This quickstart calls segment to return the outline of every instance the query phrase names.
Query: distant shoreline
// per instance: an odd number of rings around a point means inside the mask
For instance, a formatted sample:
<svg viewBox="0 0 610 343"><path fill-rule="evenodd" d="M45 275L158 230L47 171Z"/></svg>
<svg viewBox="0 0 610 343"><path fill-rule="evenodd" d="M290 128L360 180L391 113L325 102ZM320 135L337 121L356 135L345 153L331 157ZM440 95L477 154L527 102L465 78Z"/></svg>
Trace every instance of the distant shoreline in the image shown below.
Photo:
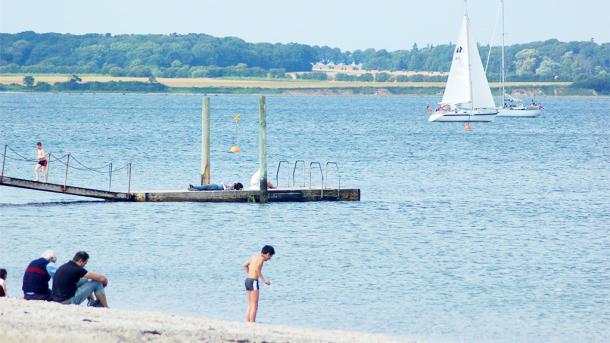
<svg viewBox="0 0 610 343"><path fill-rule="evenodd" d="M274 79L235 79L213 78L157 78L151 83L148 78L140 77L117 77L97 75L81 75L77 86L85 86L91 84L96 84L97 89L55 89L55 86L70 81L71 75L27 74L34 78L35 84L46 83L47 89L40 89L23 85L23 79L26 74L16 74L14 75L0 75L0 91L70 93L163 93L208 94L243 94L322 95L402 95L406 94L425 95L441 95L445 85L445 82L373 82L351 81L321 81ZM595 92L587 89L571 88L571 82L508 82L505 87L514 95L525 97L550 96L598 96ZM491 82L492 91L496 92L501 85Z"/></svg>
<svg viewBox="0 0 610 343"><path fill-rule="evenodd" d="M279 325L261 324L247 324L243 322L215 320L199 317L181 316L150 312L115 309L89 308L84 306L66 305L50 302L30 301L14 298L0 298L0 341L17 343L42 342L48 343L57 342L81 342L85 343L100 342L138 341L177 342L201 341L208 342L292 342L315 343L327 342L348 343L382 342L393 343L416 341L380 335L348 331L330 330L320 330Z"/></svg>

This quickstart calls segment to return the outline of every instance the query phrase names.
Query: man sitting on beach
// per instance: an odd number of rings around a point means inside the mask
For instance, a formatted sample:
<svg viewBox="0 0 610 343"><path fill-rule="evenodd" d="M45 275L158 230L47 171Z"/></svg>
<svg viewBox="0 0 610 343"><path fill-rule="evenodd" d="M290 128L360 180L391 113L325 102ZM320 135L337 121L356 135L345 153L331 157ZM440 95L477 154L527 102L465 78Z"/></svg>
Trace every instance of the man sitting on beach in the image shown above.
<svg viewBox="0 0 610 343"><path fill-rule="evenodd" d="M245 281L245 287L247 292L248 302L248 307L246 315L246 322L255 322L258 307L259 295L259 279L263 281L266 285L270 286L270 281L264 278L262 274L262 269L264 262L268 261L275 253L274 248L266 244L262 249L261 253L251 257L243 266L248 275Z"/></svg>
<svg viewBox="0 0 610 343"><path fill-rule="evenodd" d="M51 291L49 288L49 282L53 277L57 268L56 264L57 258L55 252L51 250L46 250L41 256L41 257L30 262L24 273L22 288L25 300L38 300L51 301Z"/></svg>
<svg viewBox="0 0 610 343"><path fill-rule="evenodd" d="M108 307L106 296L104 290L108 283L108 279L102 275L87 271L84 267L88 263L89 256L85 251L80 251L75 254L74 258L63 265L57 270L53 279L52 296L52 300L64 304L72 304L79 305L94 293L97 300L89 306L103 307Z"/></svg>
<svg viewBox="0 0 610 343"><path fill-rule="evenodd" d="M229 185L223 184L210 184L198 186L193 186L195 185L189 184L188 190L191 191L217 191L236 190L238 191L243 189L243 184L239 182L235 182Z"/></svg>

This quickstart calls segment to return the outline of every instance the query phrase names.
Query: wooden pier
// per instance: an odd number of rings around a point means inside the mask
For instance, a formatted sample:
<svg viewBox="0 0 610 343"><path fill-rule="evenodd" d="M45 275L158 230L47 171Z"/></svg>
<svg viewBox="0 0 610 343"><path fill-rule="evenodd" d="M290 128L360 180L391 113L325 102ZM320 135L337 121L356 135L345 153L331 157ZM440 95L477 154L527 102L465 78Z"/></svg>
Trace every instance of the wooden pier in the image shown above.
<svg viewBox="0 0 610 343"><path fill-rule="evenodd" d="M95 189L47 183L8 177L0 177L0 186L5 186L84 197L100 199L108 201L153 202L261 202L260 191L253 191L247 190L239 191L168 191L133 193L114 192ZM299 202L322 201L360 201L360 189L322 189L294 187L281 188L269 189L267 193L269 202Z"/></svg>
<svg viewBox="0 0 610 343"><path fill-rule="evenodd" d="M304 160L295 161L292 176L292 187L269 188L267 173L266 138L266 102L265 97L261 95L259 103L259 177L257 190L219 191L179 191L131 192L131 163L127 163L128 177L127 193L72 186L68 185L68 171L75 166L70 165L70 154L67 154L67 162L62 162L65 166L64 184L46 183L4 176L8 145L5 145L0 178L0 186L5 186L100 199L108 201L153 202L278 202L338 201L360 201L360 189L341 189L341 181L338 164L334 162L326 162L326 174L324 174L322 164L318 162L311 162L309 166L309 186L305 186L305 179L301 186L295 186L294 176L298 163L302 163L304 179L306 172L306 165ZM202 103L202 125L201 168L200 179L202 185L210 184L211 176L210 149L210 106L208 97L204 97ZM336 188L328 187L328 170L330 166L334 166L337 172L338 184ZM312 172L315 169L320 171L321 186L312 186ZM109 189L112 181L112 163L109 163ZM276 178L283 163L291 164L287 161L279 161ZM98 170L86 167L79 162L84 169L79 170ZM28 159L20 155L24 161Z"/></svg>

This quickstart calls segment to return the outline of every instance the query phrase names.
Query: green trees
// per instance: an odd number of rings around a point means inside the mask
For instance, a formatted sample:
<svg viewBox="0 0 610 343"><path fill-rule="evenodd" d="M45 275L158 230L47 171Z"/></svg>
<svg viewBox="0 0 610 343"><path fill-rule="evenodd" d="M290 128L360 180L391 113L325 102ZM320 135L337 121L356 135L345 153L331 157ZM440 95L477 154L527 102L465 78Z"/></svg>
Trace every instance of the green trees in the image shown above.
<svg viewBox="0 0 610 343"><path fill-rule="evenodd" d="M24 77L23 78L23 84L28 87L32 87L34 84L35 79L31 76L26 76Z"/></svg>
<svg viewBox="0 0 610 343"><path fill-rule="evenodd" d="M450 44L419 46L415 44L409 49L394 51L369 49L350 52L326 46L314 46L292 43L288 44L250 43L235 37L218 38L203 34L140 35L132 34L117 35L101 34L73 35L68 34L23 32L16 34L0 33L0 73L49 73L78 74L91 73L117 76L162 77L285 77L286 72L297 72L310 71L314 63L359 64L366 70L449 71L454 47ZM553 40L506 46L506 67L508 80L555 80L568 81L593 78L604 72L610 72L610 43L599 44L592 42L563 42ZM501 64L499 47L493 47L488 73L489 80L499 80ZM479 53L485 58L490 47L482 46Z"/></svg>

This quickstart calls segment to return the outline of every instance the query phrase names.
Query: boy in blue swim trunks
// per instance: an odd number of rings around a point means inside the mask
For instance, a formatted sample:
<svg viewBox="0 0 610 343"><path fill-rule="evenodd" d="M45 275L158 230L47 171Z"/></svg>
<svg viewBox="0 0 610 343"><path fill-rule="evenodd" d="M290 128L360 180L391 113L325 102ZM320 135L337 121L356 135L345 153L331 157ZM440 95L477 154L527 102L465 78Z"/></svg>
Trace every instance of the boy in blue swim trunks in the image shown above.
<svg viewBox="0 0 610 343"><path fill-rule="evenodd" d="M269 286L271 282L263 277L262 272L263 264L271 259L271 258L275 253L273 246L265 245L262 249L260 254L256 254L244 263L243 267L248 275L245 281L245 287L247 292L248 306L246 317L246 322L255 322L258 307L259 293L259 279L263 281L263 283Z"/></svg>

